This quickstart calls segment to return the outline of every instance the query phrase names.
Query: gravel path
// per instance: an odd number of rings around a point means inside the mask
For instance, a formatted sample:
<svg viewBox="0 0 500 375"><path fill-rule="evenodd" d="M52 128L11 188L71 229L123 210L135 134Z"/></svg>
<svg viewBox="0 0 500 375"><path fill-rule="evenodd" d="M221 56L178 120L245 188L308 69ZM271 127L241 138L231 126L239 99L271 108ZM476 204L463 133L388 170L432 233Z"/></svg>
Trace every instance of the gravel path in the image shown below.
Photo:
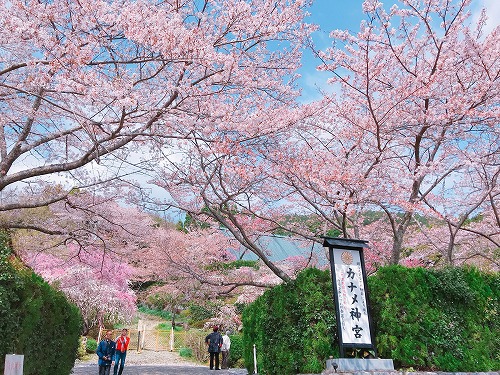
<svg viewBox="0 0 500 375"><path fill-rule="evenodd" d="M139 354L136 350L129 350L127 353L123 375L201 375L205 374L230 375L246 375L249 373L244 369L233 369L216 371L209 369L208 361L204 364L197 363L193 361L180 356L178 352L146 350L142 350ZM90 356L85 360L76 360L72 373L75 375L96 375L98 372L97 360L98 358L96 354ZM152 318L140 314L147 329L154 329L162 320ZM113 373L113 367L110 372Z"/></svg>
<svg viewBox="0 0 500 375"><path fill-rule="evenodd" d="M126 365L172 365L195 366L202 366L202 365L180 356L177 352L162 351L156 352L157 351L144 350L139 353L133 349L127 352L126 362L125 360ZM78 360L75 362L75 366L84 366L96 364L98 359L97 355L92 355L87 360L83 361Z"/></svg>
<svg viewBox="0 0 500 375"><path fill-rule="evenodd" d="M201 375L205 374L236 375L247 375L246 369L233 369L216 371L208 369L208 363L205 365L193 362L179 356L178 352L173 352L163 351L159 352L151 351L143 351L139 353L130 350L127 354L123 375ZM97 356L95 355L84 361L77 360L72 373L75 375L94 375L98 373L97 360Z"/></svg>
<svg viewBox="0 0 500 375"><path fill-rule="evenodd" d="M126 365L123 372L123 375L206 375L210 374L225 375L245 375L248 373L239 369L233 369L216 371L214 370L209 370L208 367L196 367L176 366L158 365L154 366ZM93 366L79 367L74 367L72 374L75 375L96 375L98 372L97 364Z"/></svg>

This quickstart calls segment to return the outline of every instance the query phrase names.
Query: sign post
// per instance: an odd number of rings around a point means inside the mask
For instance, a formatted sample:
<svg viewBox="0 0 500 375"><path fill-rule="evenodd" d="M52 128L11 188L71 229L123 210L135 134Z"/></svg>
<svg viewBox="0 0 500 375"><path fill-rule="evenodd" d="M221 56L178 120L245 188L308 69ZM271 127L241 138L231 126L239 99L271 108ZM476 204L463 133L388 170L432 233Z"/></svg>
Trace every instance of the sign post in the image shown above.
<svg viewBox="0 0 500 375"><path fill-rule="evenodd" d="M24 355L8 354L5 357L4 375L23 375L23 369Z"/></svg>
<svg viewBox="0 0 500 375"><path fill-rule="evenodd" d="M392 360L378 360L369 361L377 357L373 327L368 296L366 271L364 262L363 249L368 247L368 241L351 239L324 237L323 246L329 248L329 257L331 270L338 331L340 359L327 361L327 369L329 361L340 369L345 371L356 370L374 369L379 366L381 370L393 369ZM345 359L349 350L353 353L352 358L360 351L365 354L358 358ZM358 360L362 360L362 367L359 366Z"/></svg>

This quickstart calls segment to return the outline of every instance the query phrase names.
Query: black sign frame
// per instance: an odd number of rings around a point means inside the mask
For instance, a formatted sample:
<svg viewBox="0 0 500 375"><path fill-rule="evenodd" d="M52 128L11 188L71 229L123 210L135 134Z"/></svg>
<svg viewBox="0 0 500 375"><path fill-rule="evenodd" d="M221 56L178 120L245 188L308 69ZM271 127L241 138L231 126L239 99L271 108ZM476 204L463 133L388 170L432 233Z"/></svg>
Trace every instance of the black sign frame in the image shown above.
<svg viewBox="0 0 500 375"><path fill-rule="evenodd" d="M376 358L377 356L377 352L375 344L375 340L374 327L370 311L371 311L367 287L367 279L364 258L363 249L368 247L368 241L342 238L322 237L324 239L323 246L329 248L329 257L333 288L333 295L336 311L337 326L339 342L339 353L341 358L346 358L346 349L361 349L372 350ZM339 249L359 251L360 262L361 262L362 277L364 285L364 291L368 317L368 321L370 329L370 343L368 344L344 343L341 322L339 298L339 293L337 285L337 277L335 270L334 249Z"/></svg>

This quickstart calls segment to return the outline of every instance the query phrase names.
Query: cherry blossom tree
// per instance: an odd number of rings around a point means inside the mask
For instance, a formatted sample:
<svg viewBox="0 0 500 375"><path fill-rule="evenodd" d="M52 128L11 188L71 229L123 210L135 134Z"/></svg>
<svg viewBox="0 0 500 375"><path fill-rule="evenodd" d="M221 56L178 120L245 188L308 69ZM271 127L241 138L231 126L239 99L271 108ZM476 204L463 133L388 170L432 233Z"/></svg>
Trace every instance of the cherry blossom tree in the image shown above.
<svg viewBox="0 0 500 375"><path fill-rule="evenodd" d="M15 249L20 249L24 251L37 252L48 251L57 255L57 249L62 248L66 253L66 246L71 244L78 247L78 252L72 255L77 258L86 254L99 252L103 256L108 254L121 260L130 253L141 248L143 239L147 238L155 223L151 216L130 206L126 207L117 203L114 196L107 197L94 193L76 193L71 195L64 201L59 201L45 207L30 208L14 210L2 218L7 221L4 225L17 230L14 234ZM49 195L52 190L46 191Z"/></svg>
<svg viewBox="0 0 500 375"><path fill-rule="evenodd" d="M425 198L425 204L432 209L436 216L446 223L447 234L442 237L447 239L447 243L442 248L442 256L446 263L461 263L468 258L482 257L485 262L494 264L495 250L499 248L500 242L500 223L497 206L498 197L500 192L498 182L499 171L497 146L490 146L494 150L488 157L484 157L480 160L471 160L462 170L460 174L453 183L444 185L442 189L447 199L431 194Z"/></svg>
<svg viewBox="0 0 500 375"><path fill-rule="evenodd" d="M116 251L117 247L106 242L113 239L93 229L115 221L82 205L75 205L75 195L97 183L117 182L134 167L149 174L147 159L176 158L176 151L186 143L203 143L209 145L222 138L220 151L224 153L224 140L236 139L244 141L289 125L293 120L283 116L298 94L295 69L299 66L301 50L313 27L302 23L309 0L191 1L165 1L160 3L131 0L67 2L57 0L49 2L17 2L2 5L0 12L0 72L1 82L0 185L2 221L5 227L35 229L57 237L51 243L70 240L82 245L101 241L101 246ZM33 222L34 208L58 203L63 212L69 208L82 208L81 221L76 220L63 229L58 223ZM97 169L113 167L117 174L95 180L84 167L89 165ZM57 190L47 186L46 180L65 181ZM28 188L19 192L20 184Z"/></svg>
<svg viewBox="0 0 500 375"><path fill-rule="evenodd" d="M288 275L270 262L265 250L256 244L260 235L279 230L317 240L317 236L332 230L346 237L373 239L377 245L368 253L374 265L386 262L416 264L421 261L403 254L409 235L423 230L416 215L440 220L447 218L450 230L448 243L439 243L445 262L452 262L457 232L466 230L465 224L477 213L496 210L494 202L497 195L498 145L498 28L487 35L481 33L486 21L484 14L477 25L472 25L468 13L469 1L401 1L388 11L377 1L365 1L364 7L367 17L356 36L344 31L331 32L336 44L329 50L317 54L324 62L319 68L333 73L330 83L334 86L334 92L321 101L294 111L291 104L276 117L271 111L261 115L276 125L259 133L223 132L209 142L197 140L181 143L174 155L162 154L168 162L155 162L162 167L154 183L167 190L171 197L169 203L210 224L214 221L226 229L244 246L256 254L283 280L288 280ZM324 222L324 226L314 228L286 218L295 213ZM477 234L496 247L498 230L494 227ZM445 214L453 206L469 207L462 216ZM367 217L371 212L383 212L375 221Z"/></svg>
<svg viewBox="0 0 500 375"><path fill-rule="evenodd" d="M194 302L201 303L218 298L225 299L241 294L243 287L247 287L247 293L257 296L269 287L278 284L280 279L275 275L261 262L238 260L237 256L239 252L234 240L219 229L206 228L185 232L177 230L166 224L160 226L152 233L147 247L130 255L129 262L135 270L134 274L137 281L155 281L158 285L148 289L146 294L165 301L164 308L168 307L175 311L175 306Z"/></svg>
<svg viewBox="0 0 500 375"><path fill-rule="evenodd" d="M96 325L111 322L129 321L135 312L135 295L129 284L135 277L133 267L129 266L130 254L141 250L155 223L150 216L130 207L126 208L119 205L113 200L96 195L80 193L71 195L66 202L58 201L49 206L11 211L9 228L17 228L18 222L20 229L12 230L13 247L18 257L49 282L62 291L81 309L84 320L84 333Z"/></svg>
<svg viewBox="0 0 500 375"><path fill-rule="evenodd" d="M115 167L116 174L107 178L113 180L129 172L136 159L140 169L140 155L147 156L146 143L152 140L168 150L174 140L212 140L219 134L254 128L255 134L275 124L254 121L255 113L262 111L277 112L294 94L294 70L299 64L301 46L313 28L302 23L309 1L265 0L235 1L231 0L143 1L122 0L108 1L30 1L3 2L0 6L0 155L0 212L43 206L64 199L77 187L82 188L95 183L82 167L90 164ZM42 181L65 180L65 188L52 195L44 195ZM29 200L16 194L21 183L30 189Z"/></svg>
<svg viewBox="0 0 500 375"><path fill-rule="evenodd" d="M289 140L276 160L287 166L283 172L292 187L324 217L340 217L339 228L347 235L356 237L361 211L377 207L383 211L390 225L392 236L391 263L399 263L407 232L417 213L443 216L451 186L455 186L453 199L464 204L471 193L483 196L473 202L467 215L449 220L452 237L471 214L494 209L488 202L498 195L497 181L499 153L499 112L498 105L500 64L498 27L486 36L481 31L487 21L484 12L477 25L471 25L468 0L445 2L437 0L399 1L388 10L378 1L367 0L362 4L367 17L357 34L338 30L331 33L334 43L333 47L317 54L324 62L319 68L332 73L329 81L335 88L318 107L318 116ZM291 167L293 155L306 155ZM498 228L488 235L493 244L499 242L490 235L498 232ZM285 164L281 162L283 154L291 155ZM482 170L488 172L481 177L478 172Z"/></svg>
<svg viewBox="0 0 500 375"><path fill-rule="evenodd" d="M127 264L118 262L107 255L104 259L96 253L85 253L81 262L73 262L74 257L78 251L77 246L70 246L66 252L66 259L45 253L23 253L25 263L32 267L35 272L39 274L49 283L60 290L74 303L80 308L84 322L84 328L83 335L88 334L89 330L98 325L102 327L104 322L114 323L125 322L130 322L136 311L135 301L136 297L129 287L128 283L131 271Z"/></svg>

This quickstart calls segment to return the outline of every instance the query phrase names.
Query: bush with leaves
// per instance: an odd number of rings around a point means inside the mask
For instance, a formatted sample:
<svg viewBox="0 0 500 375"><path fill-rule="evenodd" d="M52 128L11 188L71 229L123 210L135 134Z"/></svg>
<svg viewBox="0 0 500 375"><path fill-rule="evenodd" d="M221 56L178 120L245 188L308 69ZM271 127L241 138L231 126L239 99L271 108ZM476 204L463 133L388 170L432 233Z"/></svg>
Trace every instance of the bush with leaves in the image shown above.
<svg viewBox="0 0 500 375"><path fill-rule="evenodd" d="M249 371L253 371L253 345L256 345L259 374L265 374L284 375L302 373L317 373L322 371L327 358L335 352L334 341L336 327L330 275L326 272L311 268L301 272L294 281L282 284L267 291L253 303L244 310L242 319L244 330L244 358L246 367Z"/></svg>
<svg viewBox="0 0 500 375"><path fill-rule="evenodd" d="M445 371L490 371L500 369L500 358L497 353L500 346L500 279L499 273L493 274L483 273L473 268L447 268L439 270L429 270L421 268L406 268L399 266L382 267L376 275L368 279L374 323L376 321L377 345L380 357L393 358L396 366Z"/></svg>
<svg viewBox="0 0 500 375"><path fill-rule="evenodd" d="M8 234L0 231L0 338L0 359L8 353L24 354L24 375L67 375L71 370L77 355L82 324L81 314L76 306L70 303L62 293L52 288L38 276L24 266L11 254ZM4 361L0 361L0 372L3 372Z"/></svg>
<svg viewBox="0 0 500 375"><path fill-rule="evenodd" d="M193 356L193 350L190 348L186 348L184 347L179 349L179 355L182 357L188 358L192 358Z"/></svg>
<svg viewBox="0 0 500 375"><path fill-rule="evenodd" d="M228 360L228 366L231 368L239 368L244 367L243 356L243 334L232 334L234 335L229 335L231 342L229 359Z"/></svg>
<svg viewBox="0 0 500 375"><path fill-rule="evenodd" d="M86 345L86 349L87 353L95 353L97 349L98 345L97 340L96 340L92 338L87 338Z"/></svg>
<svg viewBox="0 0 500 375"><path fill-rule="evenodd" d="M379 358L393 358L396 367L438 371L466 371L473 372L498 370L500 366L498 351L500 344L500 277L498 273L484 273L474 268L448 268L436 270L390 266L381 268L367 279ZM245 365L249 371L253 371L253 345L256 345L259 374L290 375L300 373L318 373L322 371L329 355L338 356L338 340L334 341L336 330L330 272L308 269L299 274L296 280L269 290L246 308L243 313L244 351Z"/></svg>

